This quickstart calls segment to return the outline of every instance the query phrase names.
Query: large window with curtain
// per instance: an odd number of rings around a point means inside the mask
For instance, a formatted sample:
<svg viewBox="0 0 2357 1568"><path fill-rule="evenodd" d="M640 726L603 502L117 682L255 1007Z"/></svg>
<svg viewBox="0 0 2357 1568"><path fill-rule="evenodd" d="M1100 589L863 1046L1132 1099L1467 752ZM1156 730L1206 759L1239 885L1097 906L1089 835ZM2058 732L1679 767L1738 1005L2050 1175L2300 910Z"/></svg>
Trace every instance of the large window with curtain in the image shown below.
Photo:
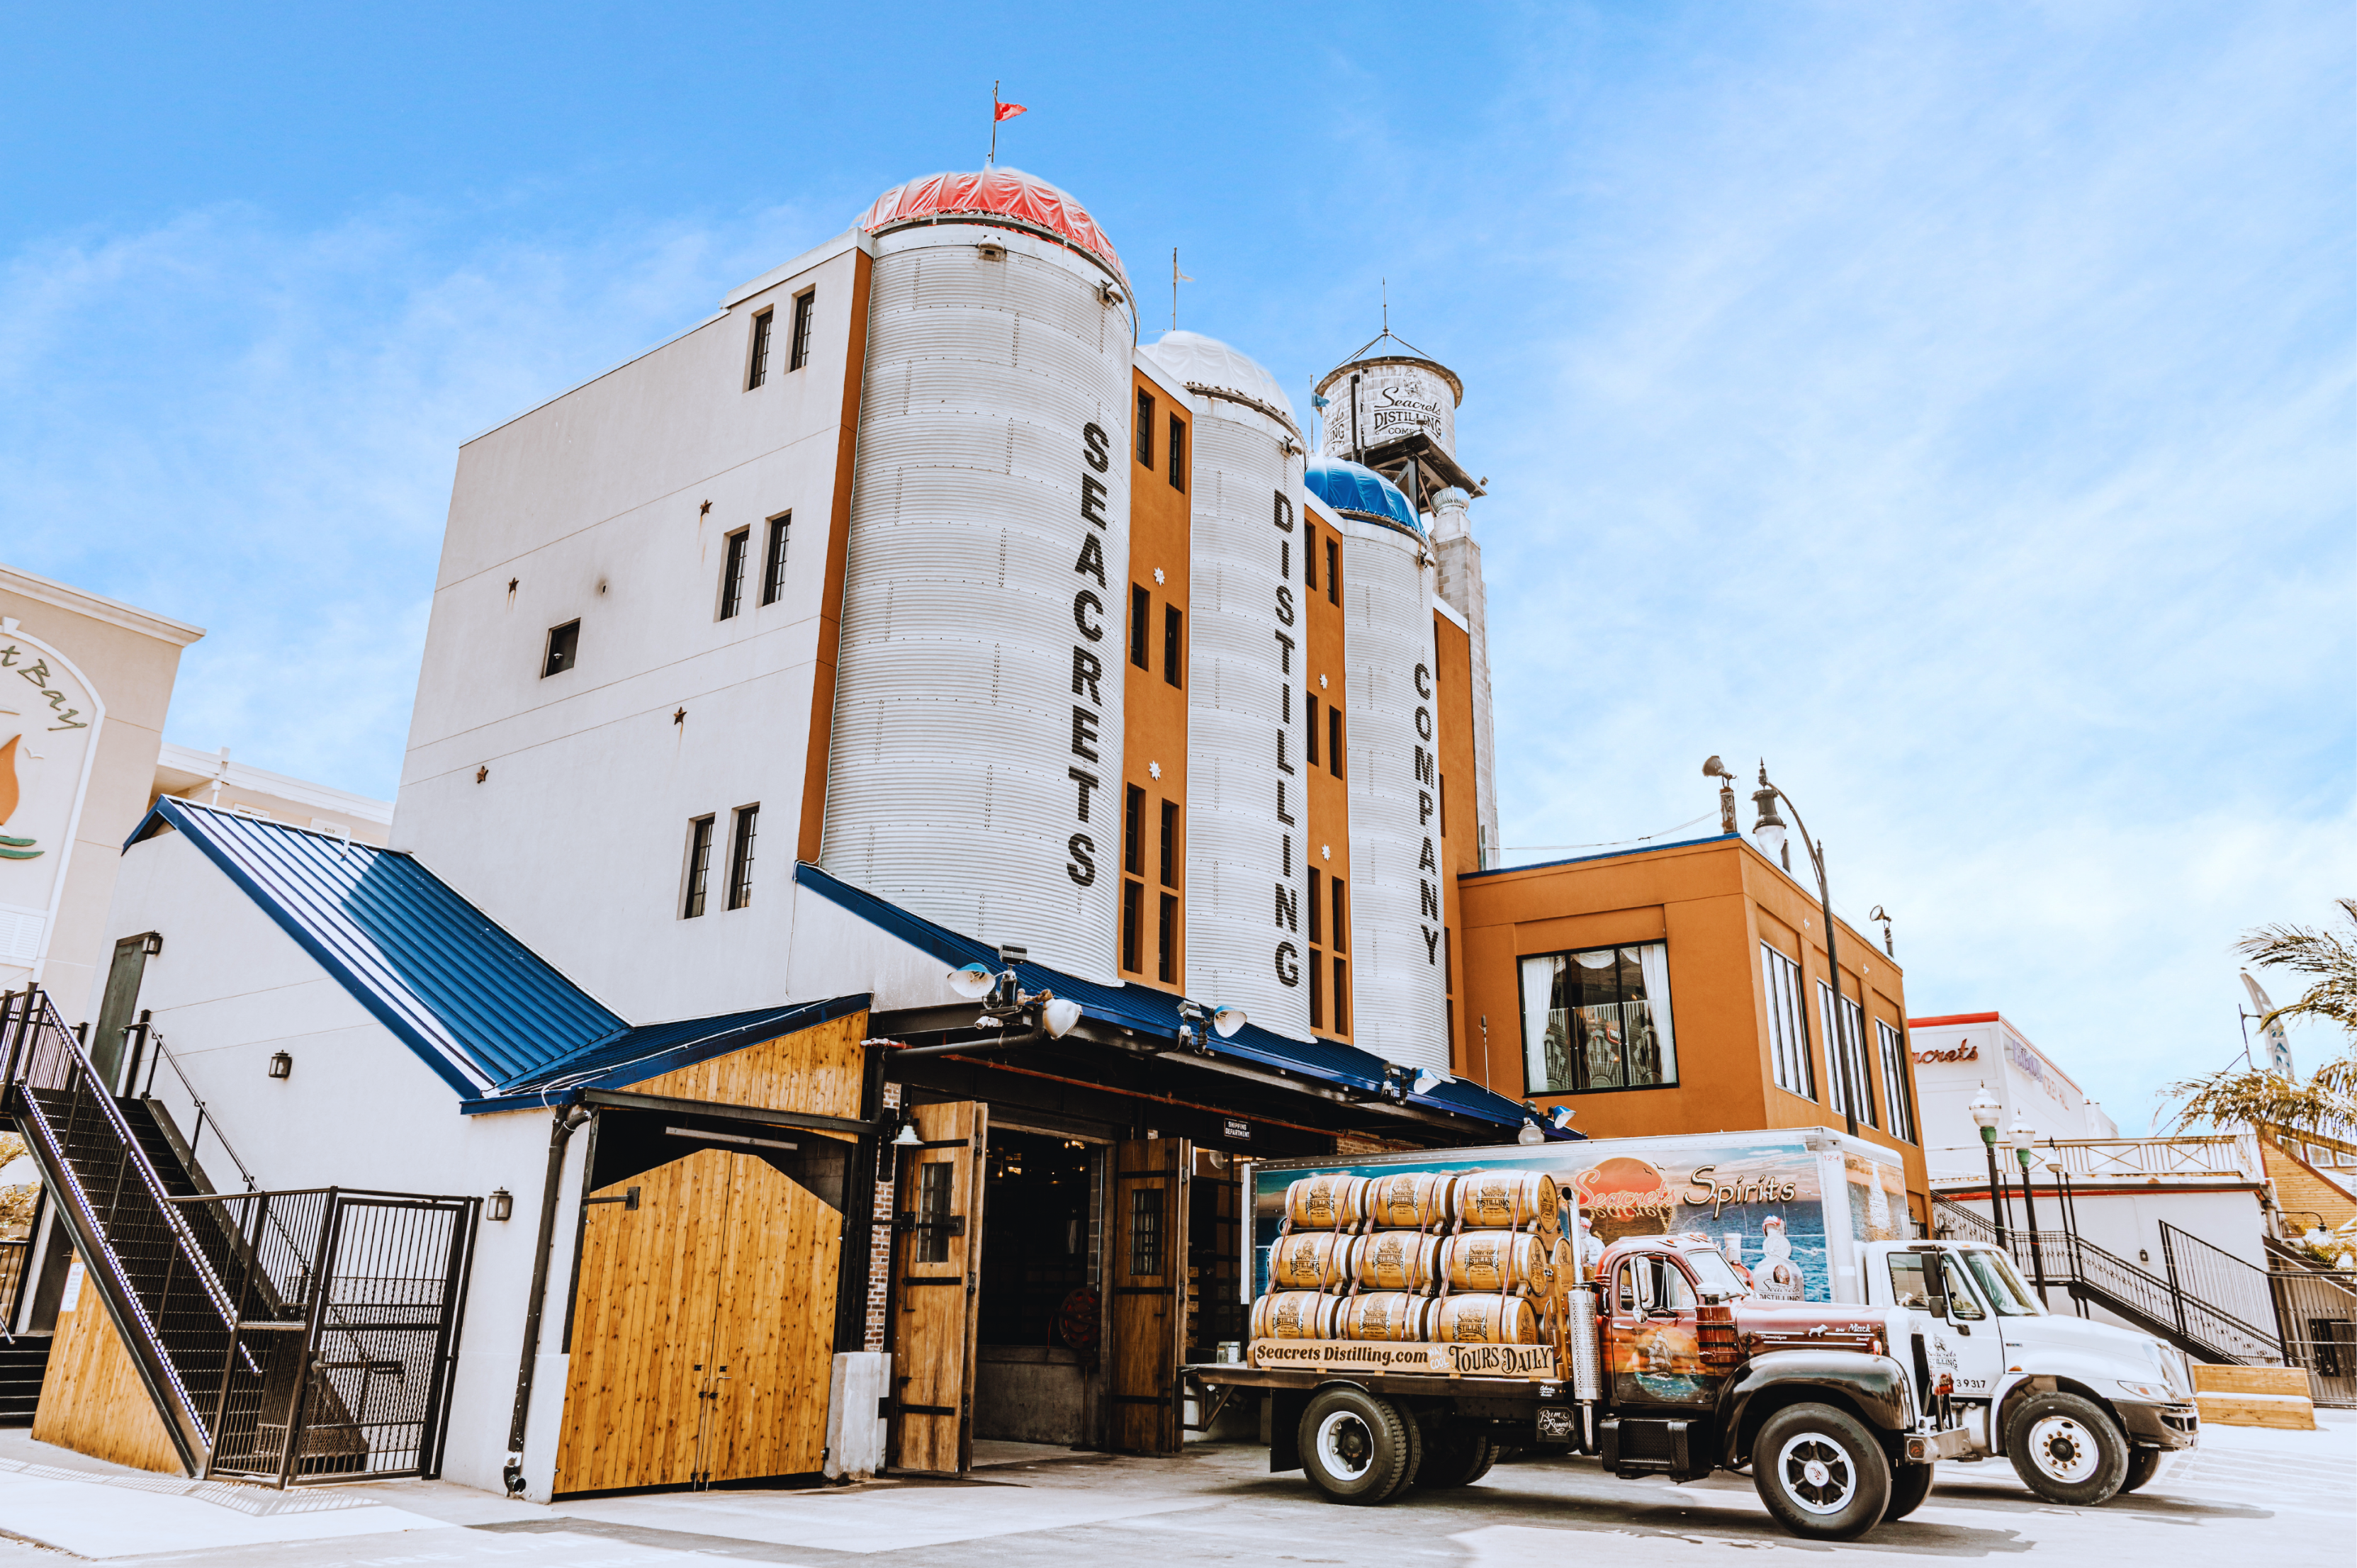
<svg viewBox="0 0 2357 1568"><path fill-rule="evenodd" d="M1864 1016L1861 1005L1844 995L1836 1001L1832 988L1821 979L1816 984L1820 1021L1827 1045L1830 1108L1846 1117L1853 1113L1849 1100L1854 1086L1857 1101L1854 1113L1862 1125L1878 1125L1863 1042Z"/></svg>
<svg viewBox="0 0 2357 1568"><path fill-rule="evenodd" d="M1816 1099L1799 967L1793 961L1763 941L1761 956L1774 1079L1780 1088L1805 1098Z"/></svg>
<svg viewBox="0 0 2357 1568"><path fill-rule="evenodd" d="M1908 1143L1916 1143L1916 1130L1910 1090L1910 1079L1905 1038L1901 1030L1886 1020L1875 1020L1882 1074L1888 1130L1895 1136Z"/></svg>
<svg viewBox="0 0 2357 1568"><path fill-rule="evenodd" d="M1656 942L1525 957L1521 962L1527 1091L1532 1094L1562 1094L1669 1086L1677 1082L1665 943Z"/></svg>

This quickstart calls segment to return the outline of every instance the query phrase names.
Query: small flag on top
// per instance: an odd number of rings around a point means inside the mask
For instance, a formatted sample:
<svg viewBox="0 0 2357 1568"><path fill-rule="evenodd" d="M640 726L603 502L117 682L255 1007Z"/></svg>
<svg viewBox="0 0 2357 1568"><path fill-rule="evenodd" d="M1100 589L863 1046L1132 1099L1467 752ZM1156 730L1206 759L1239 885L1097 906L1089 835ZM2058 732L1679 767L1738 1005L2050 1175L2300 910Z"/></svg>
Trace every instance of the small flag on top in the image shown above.
<svg viewBox="0 0 2357 1568"><path fill-rule="evenodd" d="M1021 104L1009 102L996 102L995 106L995 122L1003 122L1027 113L1027 107Z"/></svg>
<svg viewBox="0 0 2357 1568"><path fill-rule="evenodd" d="M999 97L1000 81L995 81L993 90L994 116L989 155L986 166L995 166L997 126L1004 122L1027 113L1027 105L1002 102Z"/></svg>

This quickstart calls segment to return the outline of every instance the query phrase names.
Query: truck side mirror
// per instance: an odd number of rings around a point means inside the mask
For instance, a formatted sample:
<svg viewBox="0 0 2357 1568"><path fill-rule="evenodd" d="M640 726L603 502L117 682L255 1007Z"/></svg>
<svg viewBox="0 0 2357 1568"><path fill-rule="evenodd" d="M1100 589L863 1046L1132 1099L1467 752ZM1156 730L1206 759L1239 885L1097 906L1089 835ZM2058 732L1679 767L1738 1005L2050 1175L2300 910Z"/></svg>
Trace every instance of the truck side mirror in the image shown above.
<svg viewBox="0 0 2357 1568"><path fill-rule="evenodd" d="M1927 1291L1924 1310L1933 1316L1944 1321L1948 1316L1949 1301L1945 1294L1935 1290Z"/></svg>

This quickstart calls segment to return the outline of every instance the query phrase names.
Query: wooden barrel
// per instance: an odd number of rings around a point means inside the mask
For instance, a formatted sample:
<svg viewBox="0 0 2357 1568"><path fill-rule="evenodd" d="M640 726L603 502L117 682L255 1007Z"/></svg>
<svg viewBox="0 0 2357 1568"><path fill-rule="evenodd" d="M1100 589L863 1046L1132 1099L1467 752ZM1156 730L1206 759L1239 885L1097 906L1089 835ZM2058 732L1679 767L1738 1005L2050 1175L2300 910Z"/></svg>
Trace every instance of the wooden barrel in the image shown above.
<svg viewBox="0 0 2357 1568"><path fill-rule="evenodd" d="M1363 1208L1374 1227L1421 1230L1447 1225L1453 1218L1453 1195L1458 1177L1454 1173L1399 1172L1368 1178Z"/></svg>
<svg viewBox="0 0 2357 1568"><path fill-rule="evenodd" d="M1467 1230L1534 1229L1554 1231L1560 1196L1553 1177L1542 1172L1479 1172L1464 1176L1457 1182L1453 1206L1458 1219Z"/></svg>
<svg viewBox="0 0 2357 1568"><path fill-rule="evenodd" d="M1314 1291L1283 1291L1263 1294L1254 1304L1251 1317L1251 1336L1256 1339L1328 1339L1335 1337L1336 1323L1343 1299Z"/></svg>
<svg viewBox="0 0 2357 1568"><path fill-rule="evenodd" d="M1367 1292L1341 1302L1339 1318L1340 1337L1356 1340L1417 1341L1424 1338L1426 1321L1437 1303L1418 1294L1399 1291Z"/></svg>
<svg viewBox="0 0 2357 1568"><path fill-rule="evenodd" d="M1295 1230L1351 1229L1365 1218L1364 1200L1366 1178L1352 1176L1329 1174L1298 1178L1287 1187L1286 1209L1291 1226Z"/></svg>
<svg viewBox="0 0 2357 1568"><path fill-rule="evenodd" d="M1443 1240L1437 1271L1448 1280L1452 1292L1516 1294L1543 1296L1553 1293L1555 1279L1555 1240L1520 1230L1469 1230Z"/></svg>
<svg viewBox="0 0 2357 1568"><path fill-rule="evenodd" d="M1358 1239L1351 1261L1351 1273L1361 1290L1426 1292L1438 1280L1438 1257L1447 1238L1425 1235L1410 1230L1378 1231Z"/></svg>
<svg viewBox="0 0 2357 1568"><path fill-rule="evenodd" d="M1435 1300L1427 1337L1434 1341L1445 1343L1534 1344L1542 1343L1539 1315L1533 1302L1526 1297L1491 1294L1469 1294Z"/></svg>
<svg viewBox="0 0 2357 1568"><path fill-rule="evenodd" d="M1270 1283L1273 1290L1328 1291L1349 1283L1353 1252L1363 1244L1362 1240L1328 1229L1290 1233L1275 1242L1270 1253Z"/></svg>

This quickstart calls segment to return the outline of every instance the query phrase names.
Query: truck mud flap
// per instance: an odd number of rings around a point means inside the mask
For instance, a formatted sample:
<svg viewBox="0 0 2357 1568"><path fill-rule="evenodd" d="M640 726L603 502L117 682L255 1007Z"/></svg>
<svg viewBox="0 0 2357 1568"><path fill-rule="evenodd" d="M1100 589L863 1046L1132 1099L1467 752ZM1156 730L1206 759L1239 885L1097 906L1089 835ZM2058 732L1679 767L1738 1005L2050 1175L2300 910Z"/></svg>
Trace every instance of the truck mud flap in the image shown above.
<svg viewBox="0 0 2357 1568"><path fill-rule="evenodd" d="M1279 1388L1270 1391L1271 1412L1270 1473L1275 1474L1301 1469L1302 1464L1298 1444L1298 1429L1310 1397L1310 1391Z"/></svg>

